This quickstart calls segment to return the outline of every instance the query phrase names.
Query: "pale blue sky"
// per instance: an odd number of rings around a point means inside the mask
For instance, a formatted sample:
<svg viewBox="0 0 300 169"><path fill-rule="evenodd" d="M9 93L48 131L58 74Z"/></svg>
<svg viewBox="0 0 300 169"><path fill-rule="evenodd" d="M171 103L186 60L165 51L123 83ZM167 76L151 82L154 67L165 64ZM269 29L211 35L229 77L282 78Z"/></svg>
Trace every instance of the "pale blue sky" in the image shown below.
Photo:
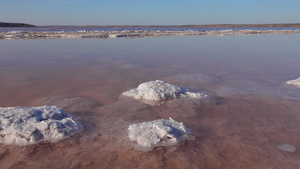
<svg viewBox="0 0 300 169"><path fill-rule="evenodd" d="M300 23L300 0L222 0L133 0L43 0L0 0L0 22L20 22L38 25L176 25L199 24L247 24L284 23Z"/></svg>

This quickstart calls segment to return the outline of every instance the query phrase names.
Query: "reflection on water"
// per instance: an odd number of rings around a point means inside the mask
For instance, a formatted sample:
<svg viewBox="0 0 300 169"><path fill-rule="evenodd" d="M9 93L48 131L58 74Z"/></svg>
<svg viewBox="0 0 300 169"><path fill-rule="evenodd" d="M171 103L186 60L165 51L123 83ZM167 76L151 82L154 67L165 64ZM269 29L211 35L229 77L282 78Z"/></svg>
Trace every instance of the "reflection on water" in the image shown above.
<svg viewBox="0 0 300 169"><path fill-rule="evenodd" d="M50 40L0 41L1 48L0 53L0 107L23 106L57 105L78 119L85 127L84 131L64 140L55 143L43 142L36 145L22 146L14 146L0 145L0 165L5 168L162 168L300 168L299 138L300 118L299 114L300 104L300 88L284 84L288 80L300 77L300 48L298 47L299 35L254 35L250 36L216 37L169 37L138 39ZM149 152L140 152L133 148L135 144L127 139L127 129L130 124L170 118L184 123L191 131L195 139L182 141L177 146L157 147ZM153 106L139 102L129 98L120 98L121 93L137 86L141 83L158 79L196 91L209 93L208 99L195 100L184 98L169 101L161 105ZM286 151L294 147L296 151Z"/></svg>

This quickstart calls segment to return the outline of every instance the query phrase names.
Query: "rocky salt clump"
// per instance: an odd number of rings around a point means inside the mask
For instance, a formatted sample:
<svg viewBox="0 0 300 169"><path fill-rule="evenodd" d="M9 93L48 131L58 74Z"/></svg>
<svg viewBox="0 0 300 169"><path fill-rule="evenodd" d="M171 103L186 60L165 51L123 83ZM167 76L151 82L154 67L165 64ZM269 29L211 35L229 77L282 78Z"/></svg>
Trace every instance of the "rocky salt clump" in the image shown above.
<svg viewBox="0 0 300 169"><path fill-rule="evenodd" d="M136 124L133 124L129 126L128 131L129 131L128 136L132 141L136 141L138 143L135 147L135 149L143 151L151 151L154 147L161 146L169 146L177 144L180 141L188 138L190 133L190 129L188 129L183 123L179 123L171 118L169 119L162 119L149 122L145 122Z"/></svg>
<svg viewBox="0 0 300 169"><path fill-rule="evenodd" d="M135 99L139 100L160 101L182 97L195 98L203 98L207 97L207 95L202 93L198 93L189 91L188 89L184 89L174 85L172 85L163 81L157 80L155 81L151 81L140 84L136 89L133 89L122 93L122 95L135 98Z"/></svg>
<svg viewBox="0 0 300 169"><path fill-rule="evenodd" d="M300 87L300 76L298 79L290 80L286 82L287 84L297 86L295 87Z"/></svg>
<svg viewBox="0 0 300 169"><path fill-rule="evenodd" d="M0 143L7 144L20 145L24 145L37 143L41 141L50 141L52 142L57 141L73 134L82 130L83 129L82 125L61 109L55 106L42 106L38 107L14 107L0 108Z"/></svg>

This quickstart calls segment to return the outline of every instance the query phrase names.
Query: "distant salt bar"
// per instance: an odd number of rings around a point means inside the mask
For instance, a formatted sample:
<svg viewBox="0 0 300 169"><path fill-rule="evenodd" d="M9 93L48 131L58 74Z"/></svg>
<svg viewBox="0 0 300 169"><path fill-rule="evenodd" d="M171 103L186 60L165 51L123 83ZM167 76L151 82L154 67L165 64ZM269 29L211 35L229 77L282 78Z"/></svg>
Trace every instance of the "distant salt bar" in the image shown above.
<svg viewBox="0 0 300 169"><path fill-rule="evenodd" d="M268 34L295 34L300 33L300 30L296 29L289 29L277 30L273 28L266 30L259 29L253 28L255 29L242 29L236 30L232 29L228 30L208 30L208 29L204 31L190 30L177 31L173 30L134 30L112 31L84 31L86 30L78 31L72 31L68 32L62 31L47 31L43 32L27 31L26 32L22 31L0 32L0 39L54 39L58 38L69 39L95 38L132 38L151 37L174 36L208 36L206 35L214 36L212 35L218 36L222 36L245 35Z"/></svg>
<svg viewBox="0 0 300 169"><path fill-rule="evenodd" d="M290 80L286 82L287 84L297 86L295 87L300 87L300 76L298 79Z"/></svg>
<svg viewBox="0 0 300 169"><path fill-rule="evenodd" d="M0 108L0 143L14 145L25 145L37 143L43 141L49 141L54 142L64 138L82 130L83 128L81 124L75 120L61 109L55 106L41 106L39 107L14 107Z"/></svg>
<svg viewBox="0 0 300 169"><path fill-rule="evenodd" d="M180 88L180 87L164 82L164 81L157 80L155 81L151 81L140 84L136 89L133 89L122 93L122 95L135 98L136 100L161 101L182 97L195 98L203 98L207 97L207 95L202 93L190 92L189 90Z"/></svg>
<svg viewBox="0 0 300 169"><path fill-rule="evenodd" d="M177 144L180 141L188 138L190 133L190 129L188 129L183 123L179 123L171 118L169 119L162 119L149 122L146 122L135 124L130 125L128 129L129 133L128 134L129 139L137 142L135 149L142 151L151 151L154 147L161 146L169 146Z"/></svg>

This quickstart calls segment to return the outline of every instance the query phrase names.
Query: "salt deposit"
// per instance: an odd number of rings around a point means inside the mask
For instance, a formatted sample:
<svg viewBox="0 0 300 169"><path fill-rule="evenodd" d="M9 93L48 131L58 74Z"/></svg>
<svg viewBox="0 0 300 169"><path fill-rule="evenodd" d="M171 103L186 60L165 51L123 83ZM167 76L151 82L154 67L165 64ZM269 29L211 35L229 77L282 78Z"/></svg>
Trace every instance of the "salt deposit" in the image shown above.
<svg viewBox="0 0 300 169"><path fill-rule="evenodd" d="M300 76L298 79L290 80L286 82L288 84L296 86L296 87L300 87Z"/></svg>
<svg viewBox="0 0 300 169"><path fill-rule="evenodd" d="M151 81L140 84L136 89L133 89L122 93L122 95L135 98L135 99L142 100L160 101L182 97L195 98L203 98L207 96L206 94L192 92L186 89L181 88L177 86L164 82L164 81L157 80L155 81Z"/></svg>
<svg viewBox="0 0 300 169"><path fill-rule="evenodd" d="M264 30L248 29L236 30L230 29L232 30L208 30L204 31L192 30L185 30L181 31L171 30L156 30L158 31L150 30L139 30L131 31L133 30L113 31L88 31L84 30L80 31L73 31L69 32L61 31L47 31L43 32L35 31L30 32L30 31L26 32L22 31L4 32L0 32L0 39L49 39L64 38L70 39L93 38L133 38L150 37L173 36L204 36L208 35L213 36L223 36L244 35L267 34L295 34L300 33L300 30L296 29L276 30Z"/></svg>
<svg viewBox="0 0 300 169"><path fill-rule="evenodd" d="M289 144L283 144L276 147L280 148L279 149L290 152L295 152L296 150L297 149L293 146Z"/></svg>
<svg viewBox="0 0 300 169"><path fill-rule="evenodd" d="M146 122L135 124L130 125L128 129L129 133L128 132L128 137L133 141L137 141L137 146L136 144L135 149L143 151L150 151L154 148L152 147L163 146L169 146L177 144L180 141L189 137L190 131L183 123L179 123L171 118L167 120L166 119L162 119L149 122Z"/></svg>
<svg viewBox="0 0 300 169"><path fill-rule="evenodd" d="M4 144L11 144L22 145L33 144L42 141L50 141L52 142L57 141L73 134L83 129L80 123L79 123L61 109L55 106L42 106L38 107L14 107L0 108L0 142Z"/></svg>

